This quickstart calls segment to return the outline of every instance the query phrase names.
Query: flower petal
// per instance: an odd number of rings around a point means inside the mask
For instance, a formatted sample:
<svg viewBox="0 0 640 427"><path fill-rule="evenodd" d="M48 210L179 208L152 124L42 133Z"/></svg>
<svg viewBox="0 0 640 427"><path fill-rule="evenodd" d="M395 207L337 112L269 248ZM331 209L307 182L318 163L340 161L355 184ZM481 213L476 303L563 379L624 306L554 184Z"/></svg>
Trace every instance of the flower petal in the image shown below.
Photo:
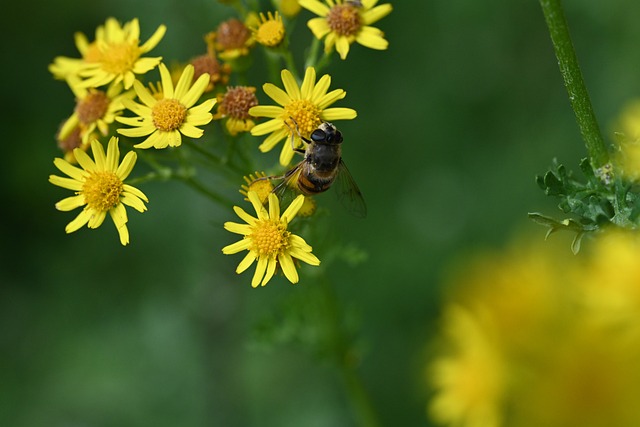
<svg viewBox="0 0 640 427"><path fill-rule="evenodd" d="M331 83L331 78L329 74L324 74L320 79L315 86L311 95L309 99L314 103L318 104L321 99L326 95Z"/></svg>
<svg viewBox="0 0 640 427"><path fill-rule="evenodd" d="M125 193L129 193L137 197L146 202L150 201L149 200L143 192L136 188L130 185L126 184L124 184L123 188Z"/></svg>
<svg viewBox="0 0 640 427"><path fill-rule="evenodd" d="M346 96L346 92L342 89L337 89L325 94L318 102L318 109L324 109L338 100L342 99Z"/></svg>
<svg viewBox="0 0 640 427"><path fill-rule="evenodd" d="M312 31L313 35L318 39L322 39L326 35L332 31L326 19L324 18L312 18L307 23L308 28Z"/></svg>
<svg viewBox="0 0 640 427"><path fill-rule="evenodd" d="M287 208L283 214L282 219L289 223L292 221L302 206L304 202L304 195L298 195L291 203ZM272 192L270 195L271 196Z"/></svg>
<svg viewBox="0 0 640 427"><path fill-rule="evenodd" d="M103 223L105 218L106 218L106 211L94 211L94 215L92 215L88 222L87 226L92 229L95 229L99 227Z"/></svg>
<svg viewBox="0 0 640 427"><path fill-rule="evenodd" d="M151 112L151 108L153 108L158 101L144 85L140 81L136 80L133 84L134 89L137 96L149 109L148 111L144 110L134 110L131 106L136 103L127 99L123 100L123 104L127 108L144 117L150 117Z"/></svg>
<svg viewBox="0 0 640 427"><path fill-rule="evenodd" d="M251 286L255 288L259 285L263 278L265 274L267 263L268 262L266 257L259 257L255 272L251 283Z"/></svg>
<svg viewBox="0 0 640 427"><path fill-rule="evenodd" d="M184 69L176 85L174 93L174 98L184 103L182 98L187 92L190 86L193 81L194 71L194 66L191 64L187 64ZM184 105L189 109L190 105Z"/></svg>
<svg viewBox="0 0 640 427"><path fill-rule="evenodd" d="M299 281L299 277L292 259L288 253L283 253L278 255L278 260L281 267L286 277L290 282L295 284Z"/></svg>
<svg viewBox="0 0 640 427"><path fill-rule="evenodd" d="M72 165L65 160L60 158L54 159L54 164L59 170L75 180L82 181L84 178L84 174L83 170Z"/></svg>
<svg viewBox="0 0 640 427"><path fill-rule="evenodd" d="M148 52L158 45L161 40L165 34L166 30L166 25L160 25L151 37L142 45L140 47L141 52L145 53Z"/></svg>
<svg viewBox="0 0 640 427"><path fill-rule="evenodd" d="M80 194L75 196L68 197L56 203L55 208L61 211L70 211L84 205L85 201L84 195Z"/></svg>
<svg viewBox="0 0 640 427"><path fill-rule="evenodd" d="M230 245L225 246L221 251L225 254L234 254L244 250L248 250L251 245L251 239L245 238L241 240Z"/></svg>
<svg viewBox="0 0 640 427"><path fill-rule="evenodd" d="M163 99L174 99L174 91L172 79L169 71L164 63L159 63L159 69L161 77L161 83L163 91Z"/></svg>
<svg viewBox="0 0 640 427"><path fill-rule="evenodd" d="M105 170L109 171L116 172L118 168L119 155L118 138L116 137L111 137L108 144L105 165Z"/></svg>
<svg viewBox="0 0 640 427"><path fill-rule="evenodd" d="M350 43L348 38L343 36L338 36L336 39L336 50L339 54L341 59L344 60L346 59L349 52L350 47Z"/></svg>
<svg viewBox="0 0 640 427"><path fill-rule="evenodd" d="M130 193L123 193L120 200L123 204L131 207L141 213L147 210L146 206L141 199Z"/></svg>
<svg viewBox="0 0 640 427"><path fill-rule="evenodd" d="M330 108L325 110L321 113L321 117L323 121L344 120L349 120L353 119L357 117L357 113L355 110L348 108Z"/></svg>
<svg viewBox="0 0 640 427"><path fill-rule="evenodd" d="M273 276L275 272L277 264L277 262L275 258L269 258L268 260L266 272L261 284L261 286L262 286L266 285Z"/></svg>
<svg viewBox="0 0 640 427"><path fill-rule="evenodd" d="M243 220L248 224L250 225L254 225L257 220L257 218L255 218L247 213L241 208L236 206L233 207L235 213L237 214L239 218Z"/></svg>
<svg viewBox="0 0 640 427"><path fill-rule="evenodd" d="M291 256L300 260L308 264L316 266L320 265L320 260L316 256L309 252L303 251L297 248L293 248L289 250Z"/></svg>
<svg viewBox="0 0 640 427"><path fill-rule="evenodd" d="M257 258L255 252L251 251L250 250L239 264L236 269L236 273L239 274L243 272L250 267Z"/></svg>
<svg viewBox="0 0 640 427"><path fill-rule="evenodd" d="M76 218L69 223L65 228L65 232L68 234L76 231L85 225L90 219L93 213L93 209L85 208L80 212Z"/></svg>
<svg viewBox="0 0 640 427"><path fill-rule="evenodd" d="M281 78L287 93L292 100L301 100L301 94L300 89L295 79L289 70L285 69L281 71Z"/></svg>
<svg viewBox="0 0 640 427"><path fill-rule="evenodd" d="M377 28L365 26L361 28L356 38L357 42L362 45L369 48L379 50L387 50L389 42L384 38L384 33Z"/></svg>
<svg viewBox="0 0 640 427"><path fill-rule="evenodd" d="M305 71L305 75L300 89L302 99L311 99L311 98L316 81L316 72L314 67L307 67Z"/></svg>
<svg viewBox="0 0 640 427"><path fill-rule="evenodd" d="M248 112L251 116L256 117L262 117L275 118L281 116L284 112L284 108L277 106L264 106L260 105L256 106L250 108Z"/></svg>
<svg viewBox="0 0 640 427"><path fill-rule="evenodd" d="M117 167L116 172L117 177L124 181L128 177L134 166L136 162L137 155L134 151L130 151L130 152L126 154L121 164Z"/></svg>
<svg viewBox="0 0 640 427"><path fill-rule="evenodd" d="M268 121L254 126L251 130L251 134L254 136L259 136L264 135L270 133L283 131L286 133L288 133L286 129L284 129L284 121L281 119L272 119Z"/></svg>
<svg viewBox="0 0 640 427"><path fill-rule="evenodd" d="M75 148L73 152L74 156L78 163L84 170L88 171L92 171L96 170L96 165L86 152L80 148Z"/></svg>
<svg viewBox="0 0 640 427"><path fill-rule="evenodd" d="M363 25L369 25L383 18L389 14L393 9L392 4L384 4L377 6L365 11L361 15Z"/></svg>
<svg viewBox="0 0 640 427"><path fill-rule="evenodd" d="M193 106L203 94L210 81L209 75L205 73L198 78L194 84L184 96L180 98L180 102L187 108L189 108ZM216 103L216 99L212 98L202 103L208 106L207 111L210 111Z"/></svg>
<svg viewBox="0 0 640 427"><path fill-rule="evenodd" d="M49 175L49 182L57 186L67 189L75 191L81 191L84 183L80 181L73 179L64 177L60 177L55 175Z"/></svg>
<svg viewBox="0 0 640 427"><path fill-rule="evenodd" d="M265 83L263 86L263 91L271 98L277 103L282 106L285 106L292 102L292 97L286 92L275 85L271 83Z"/></svg>
<svg viewBox="0 0 640 427"><path fill-rule="evenodd" d="M329 7L325 4L317 0L299 0L298 2L300 6L320 16L326 16L330 11Z"/></svg>

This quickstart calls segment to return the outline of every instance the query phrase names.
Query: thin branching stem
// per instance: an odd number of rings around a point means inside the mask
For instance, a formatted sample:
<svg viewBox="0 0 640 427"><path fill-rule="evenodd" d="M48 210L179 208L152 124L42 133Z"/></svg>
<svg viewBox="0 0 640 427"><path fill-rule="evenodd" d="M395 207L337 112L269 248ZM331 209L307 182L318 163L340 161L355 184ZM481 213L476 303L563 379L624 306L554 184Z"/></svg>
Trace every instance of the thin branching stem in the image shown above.
<svg viewBox="0 0 640 427"><path fill-rule="evenodd" d="M561 0L540 0L541 7L548 27L559 66L569 97L570 102L578 123L582 137L585 143L593 169L600 168L609 162L609 154L600 131L578 62L561 2Z"/></svg>

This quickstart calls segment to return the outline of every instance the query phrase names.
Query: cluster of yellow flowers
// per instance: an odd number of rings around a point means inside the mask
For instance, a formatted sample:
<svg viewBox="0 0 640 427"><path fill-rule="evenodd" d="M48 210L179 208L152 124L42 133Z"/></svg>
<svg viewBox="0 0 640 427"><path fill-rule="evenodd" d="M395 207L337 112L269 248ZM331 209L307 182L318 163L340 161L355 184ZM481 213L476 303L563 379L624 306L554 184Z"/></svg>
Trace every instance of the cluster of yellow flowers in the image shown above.
<svg viewBox="0 0 640 427"><path fill-rule="evenodd" d="M242 19L232 18L220 23L217 28L204 36L206 52L183 65L169 68L160 56L147 56L159 45L167 30L161 24L147 41L141 44L138 18L122 24L111 18L97 28L93 41L79 32L74 37L81 58L56 57L49 68L54 77L66 81L76 100L75 110L62 124L55 138L64 155L53 163L66 177L51 175L49 181L76 194L55 204L57 209L67 211L82 207L82 212L66 226L66 232L71 233L85 226L98 228L109 213L117 229L122 245L129 244L128 218L125 205L144 213L148 199L144 193L125 181L134 168L138 155L146 161L139 150L176 149L186 141L202 154L214 157L203 148L190 142L202 138L212 120L224 121L224 131L231 137L246 134L268 137L257 147L263 152L270 151L284 140L279 163L283 166L289 165L296 149L303 147L313 131L323 122L356 118L356 111L349 108L329 108L347 95L343 89L330 90L331 76L324 75L317 79L315 67L307 67L301 83L288 51L287 23L305 7L319 16L309 21L309 27L318 40L325 39L325 56L336 50L342 59L346 59L350 44L355 42L374 49L386 49L387 44L382 32L370 25L391 12L391 5L376 5L377 0L352 1L348 0L281 0L277 11L245 13ZM242 241L222 249L226 255L248 249L248 254L237 268L238 274L258 260L252 285L266 284L279 267L292 284L299 280L292 257L316 266L320 263L304 240L287 229L298 212L305 217L313 208L314 202L298 196L280 216L280 200L271 193L271 181L262 173L248 181L241 191L256 210L257 219L235 206L236 214L248 224L225 223L225 229L243 236ZM280 58L288 66L281 73L283 89L272 83L264 83L263 90L277 105L259 105L255 86L229 85L234 79L244 81L242 59L250 54L256 46L262 46ZM151 73L157 68L160 80L152 80ZM120 150L124 146L127 152L120 163ZM264 123L255 124L259 117L269 118ZM93 158L86 152L90 146Z"/></svg>
<svg viewBox="0 0 640 427"><path fill-rule="evenodd" d="M640 254L640 240L637 233L611 230L586 243L584 251L575 256L546 242L519 241L507 251L479 256L452 279L453 292L444 311L441 337L434 346L435 356L428 366L428 382L436 390L427 408L431 418L442 425L495 427L506 426L579 426L626 427L640 424L640 413L635 405L640 391L640 265L637 261Z"/></svg>

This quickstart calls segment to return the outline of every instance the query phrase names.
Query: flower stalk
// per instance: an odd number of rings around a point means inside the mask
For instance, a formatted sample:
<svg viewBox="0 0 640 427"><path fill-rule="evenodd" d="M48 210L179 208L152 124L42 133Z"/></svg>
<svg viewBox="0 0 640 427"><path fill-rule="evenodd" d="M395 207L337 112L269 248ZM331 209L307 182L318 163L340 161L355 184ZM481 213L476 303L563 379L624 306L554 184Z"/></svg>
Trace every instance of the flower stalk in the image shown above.
<svg viewBox="0 0 640 427"><path fill-rule="evenodd" d="M600 168L609 162L609 154L598 125L576 56L575 51L570 35L561 0L539 0L547 24L564 83L567 90L570 102L580 129L581 134L587 149L591 164L594 169Z"/></svg>

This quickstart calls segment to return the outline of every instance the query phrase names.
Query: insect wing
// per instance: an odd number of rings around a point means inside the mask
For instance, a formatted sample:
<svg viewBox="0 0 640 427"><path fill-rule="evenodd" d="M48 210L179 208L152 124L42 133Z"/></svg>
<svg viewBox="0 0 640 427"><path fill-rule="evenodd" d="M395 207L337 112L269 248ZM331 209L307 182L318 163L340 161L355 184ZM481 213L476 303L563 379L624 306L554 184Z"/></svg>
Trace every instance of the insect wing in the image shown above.
<svg viewBox="0 0 640 427"><path fill-rule="evenodd" d="M284 176L279 184L272 191L278 198L280 202L280 206L285 208L290 205L293 200L300 194L297 183L299 175L301 172L302 162L288 171Z"/></svg>
<svg viewBox="0 0 640 427"><path fill-rule="evenodd" d="M333 186L337 196L342 205L351 213L356 216L362 218L366 217L367 213L367 208L362 194L345 164L341 158L338 168L336 180Z"/></svg>

